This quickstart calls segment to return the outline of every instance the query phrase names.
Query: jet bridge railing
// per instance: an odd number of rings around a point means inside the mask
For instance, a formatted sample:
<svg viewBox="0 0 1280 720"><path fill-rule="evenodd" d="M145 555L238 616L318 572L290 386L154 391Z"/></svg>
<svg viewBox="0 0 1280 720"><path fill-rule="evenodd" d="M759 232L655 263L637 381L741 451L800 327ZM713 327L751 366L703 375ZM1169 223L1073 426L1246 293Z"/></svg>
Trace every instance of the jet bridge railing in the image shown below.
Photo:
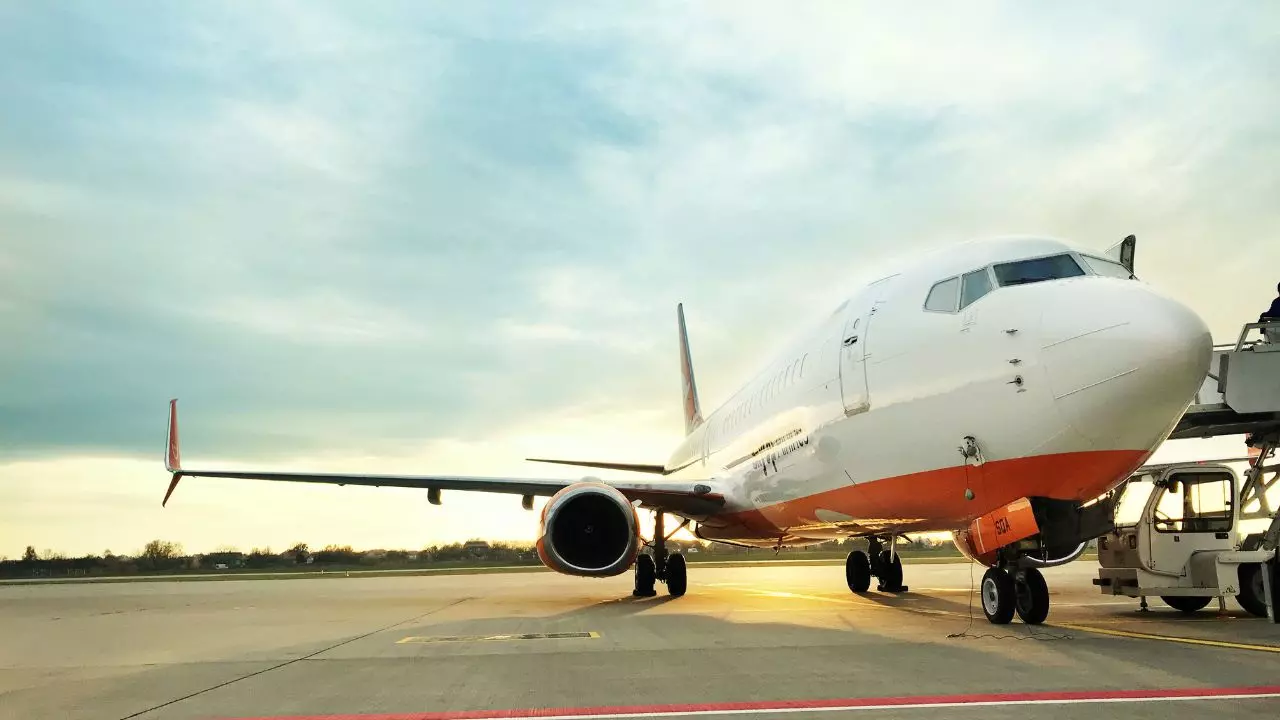
<svg viewBox="0 0 1280 720"><path fill-rule="evenodd" d="M1250 323L1243 326L1235 343L1216 346L1210 368L1199 392L1171 435L1170 439L1199 438L1238 434L1247 434L1261 437L1269 433L1280 433L1280 321L1262 323Z"/></svg>

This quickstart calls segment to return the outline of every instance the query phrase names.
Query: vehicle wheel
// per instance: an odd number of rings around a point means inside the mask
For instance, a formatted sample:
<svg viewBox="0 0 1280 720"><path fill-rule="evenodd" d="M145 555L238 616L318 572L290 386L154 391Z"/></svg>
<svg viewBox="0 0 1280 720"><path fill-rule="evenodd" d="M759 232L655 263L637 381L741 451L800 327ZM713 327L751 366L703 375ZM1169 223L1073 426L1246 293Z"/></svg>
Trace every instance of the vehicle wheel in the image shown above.
<svg viewBox="0 0 1280 720"><path fill-rule="evenodd" d="M1015 607L1018 615L1024 623L1034 625L1043 623L1048 615L1050 603L1049 594L1046 581L1037 568L1029 568L1014 575L1015 601Z"/></svg>
<svg viewBox="0 0 1280 720"><path fill-rule="evenodd" d="M1162 600L1171 607L1185 613L1193 613L1207 606L1213 598L1207 597L1179 596L1161 596Z"/></svg>
<svg viewBox="0 0 1280 720"><path fill-rule="evenodd" d="M846 581L850 590L855 593L864 593L869 589L871 578L870 562L867 554L860 550L856 550L849 553L846 559Z"/></svg>
<svg viewBox="0 0 1280 720"><path fill-rule="evenodd" d="M1263 580L1263 567L1258 564L1247 564L1239 566L1239 578L1241 591L1235 598L1243 609L1258 617L1268 617Z"/></svg>
<svg viewBox="0 0 1280 720"><path fill-rule="evenodd" d="M648 554L640 554L636 561L634 574L635 584L633 595L637 597L650 597L655 595L656 567L652 556Z"/></svg>
<svg viewBox="0 0 1280 720"><path fill-rule="evenodd" d="M1000 568L989 568L984 574L981 585L980 596L984 614L991 623L999 625L1007 624L1011 621L1015 611L1015 592L1013 580L1009 573Z"/></svg>
<svg viewBox="0 0 1280 720"><path fill-rule="evenodd" d="M885 592L897 592L902 590L903 570L900 556L896 554L891 555L889 551L885 550L880 553L879 564L882 569L880 576L880 583L878 590Z"/></svg>
<svg viewBox="0 0 1280 720"><path fill-rule="evenodd" d="M675 598L685 594L687 586L686 561L682 554L672 554L667 558L666 576L666 583L669 594Z"/></svg>

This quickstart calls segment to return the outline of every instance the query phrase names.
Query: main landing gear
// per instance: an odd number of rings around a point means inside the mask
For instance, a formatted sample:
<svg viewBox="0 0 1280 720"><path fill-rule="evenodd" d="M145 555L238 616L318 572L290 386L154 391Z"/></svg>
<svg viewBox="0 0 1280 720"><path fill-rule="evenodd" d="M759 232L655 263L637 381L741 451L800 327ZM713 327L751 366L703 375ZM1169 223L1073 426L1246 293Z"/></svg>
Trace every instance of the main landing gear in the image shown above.
<svg viewBox="0 0 1280 720"><path fill-rule="evenodd" d="M856 550L850 552L846 559L846 583L853 593L862 593L868 590L873 576L879 580L877 591L895 593L904 592L909 588L902 584L903 574L901 559L893 549L892 538L889 538L889 549L883 549L881 539L874 537L868 537L868 551Z"/></svg>
<svg viewBox="0 0 1280 720"><path fill-rule="evenodd" d="M684 556L678 553L669 553L665 545L670 536L665 533L664 512L655 512L652 553L641 553L635 563L635 584L633 595L637 597L651 597L656 595L655 585L657 581L665 582L669 595L676 597L684 595L687 588L686 562ZM687 523L687 521L671 533L672 535Z"/></svg>
<svg viewBox="0 0 1280 720"><path fill-rule="evenodd" d="M1034 625L1043 623L1047 617L1050 603L1047 583L1039 570L1033 567L1009 569L1002 566L989 568L983 576L980 591L981 602L984 614L992 624L1008 624L1016 613L1024 623Z"/></svg>

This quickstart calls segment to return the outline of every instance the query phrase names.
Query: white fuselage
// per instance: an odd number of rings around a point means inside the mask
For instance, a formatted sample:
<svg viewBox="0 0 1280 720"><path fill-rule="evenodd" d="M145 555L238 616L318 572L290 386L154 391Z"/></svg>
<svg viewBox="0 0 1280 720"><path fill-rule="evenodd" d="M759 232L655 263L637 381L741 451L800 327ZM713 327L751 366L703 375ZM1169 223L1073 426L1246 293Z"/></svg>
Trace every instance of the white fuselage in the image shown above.
<svg viewBox="0 0 1280 720"><path fill-rule="evenodd" d="M700 521L698 532L703 538L763 545L803 543L851 534L955 529L1017 498L1038 496L1085 501L1109 490L1140 466L1170 432L1206 375L1211 347L1210 331L1193 311L1090 254L1055 240L1016 239L969 243L923 258L912 267L861 288L806 337L784 352L694 430L668 460L676 475L714 479L726 500L724 512ZM1065 276L1035 282L1015 274L1062 267ZM981 455L966 459L959 449L972 437ZM954 302L947 307L948 279L968 275L954 284ZM1002 264L1029 260L1037 263L1013 266Z"/></svg>

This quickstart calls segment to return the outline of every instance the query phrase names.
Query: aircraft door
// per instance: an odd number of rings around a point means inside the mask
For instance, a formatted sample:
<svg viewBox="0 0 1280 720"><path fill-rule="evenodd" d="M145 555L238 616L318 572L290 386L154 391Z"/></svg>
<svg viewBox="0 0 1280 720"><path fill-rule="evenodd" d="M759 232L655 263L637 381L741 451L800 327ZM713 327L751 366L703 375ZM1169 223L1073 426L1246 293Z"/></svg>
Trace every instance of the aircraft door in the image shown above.
<svg viewBox="0 0 1280 720"><path fill-rule="evenodd" d="M870 286L861 303L851 303L850 313L846 320L841 338L840 361L840 373L841 391L846 415L851 416L871 409L866 368L866 359L869 352L868 337L871 323L879 308L887 286L887 278Z"/></svg>
<svg viewBox="0 0 1280 720"><path fill-rule="evenodd" d="M864 412L870 408L868 395L864 352L867 317L855 314L846 321L841 341L842 345L840 353L840 375L841 389L846 416Z"/></svg>

